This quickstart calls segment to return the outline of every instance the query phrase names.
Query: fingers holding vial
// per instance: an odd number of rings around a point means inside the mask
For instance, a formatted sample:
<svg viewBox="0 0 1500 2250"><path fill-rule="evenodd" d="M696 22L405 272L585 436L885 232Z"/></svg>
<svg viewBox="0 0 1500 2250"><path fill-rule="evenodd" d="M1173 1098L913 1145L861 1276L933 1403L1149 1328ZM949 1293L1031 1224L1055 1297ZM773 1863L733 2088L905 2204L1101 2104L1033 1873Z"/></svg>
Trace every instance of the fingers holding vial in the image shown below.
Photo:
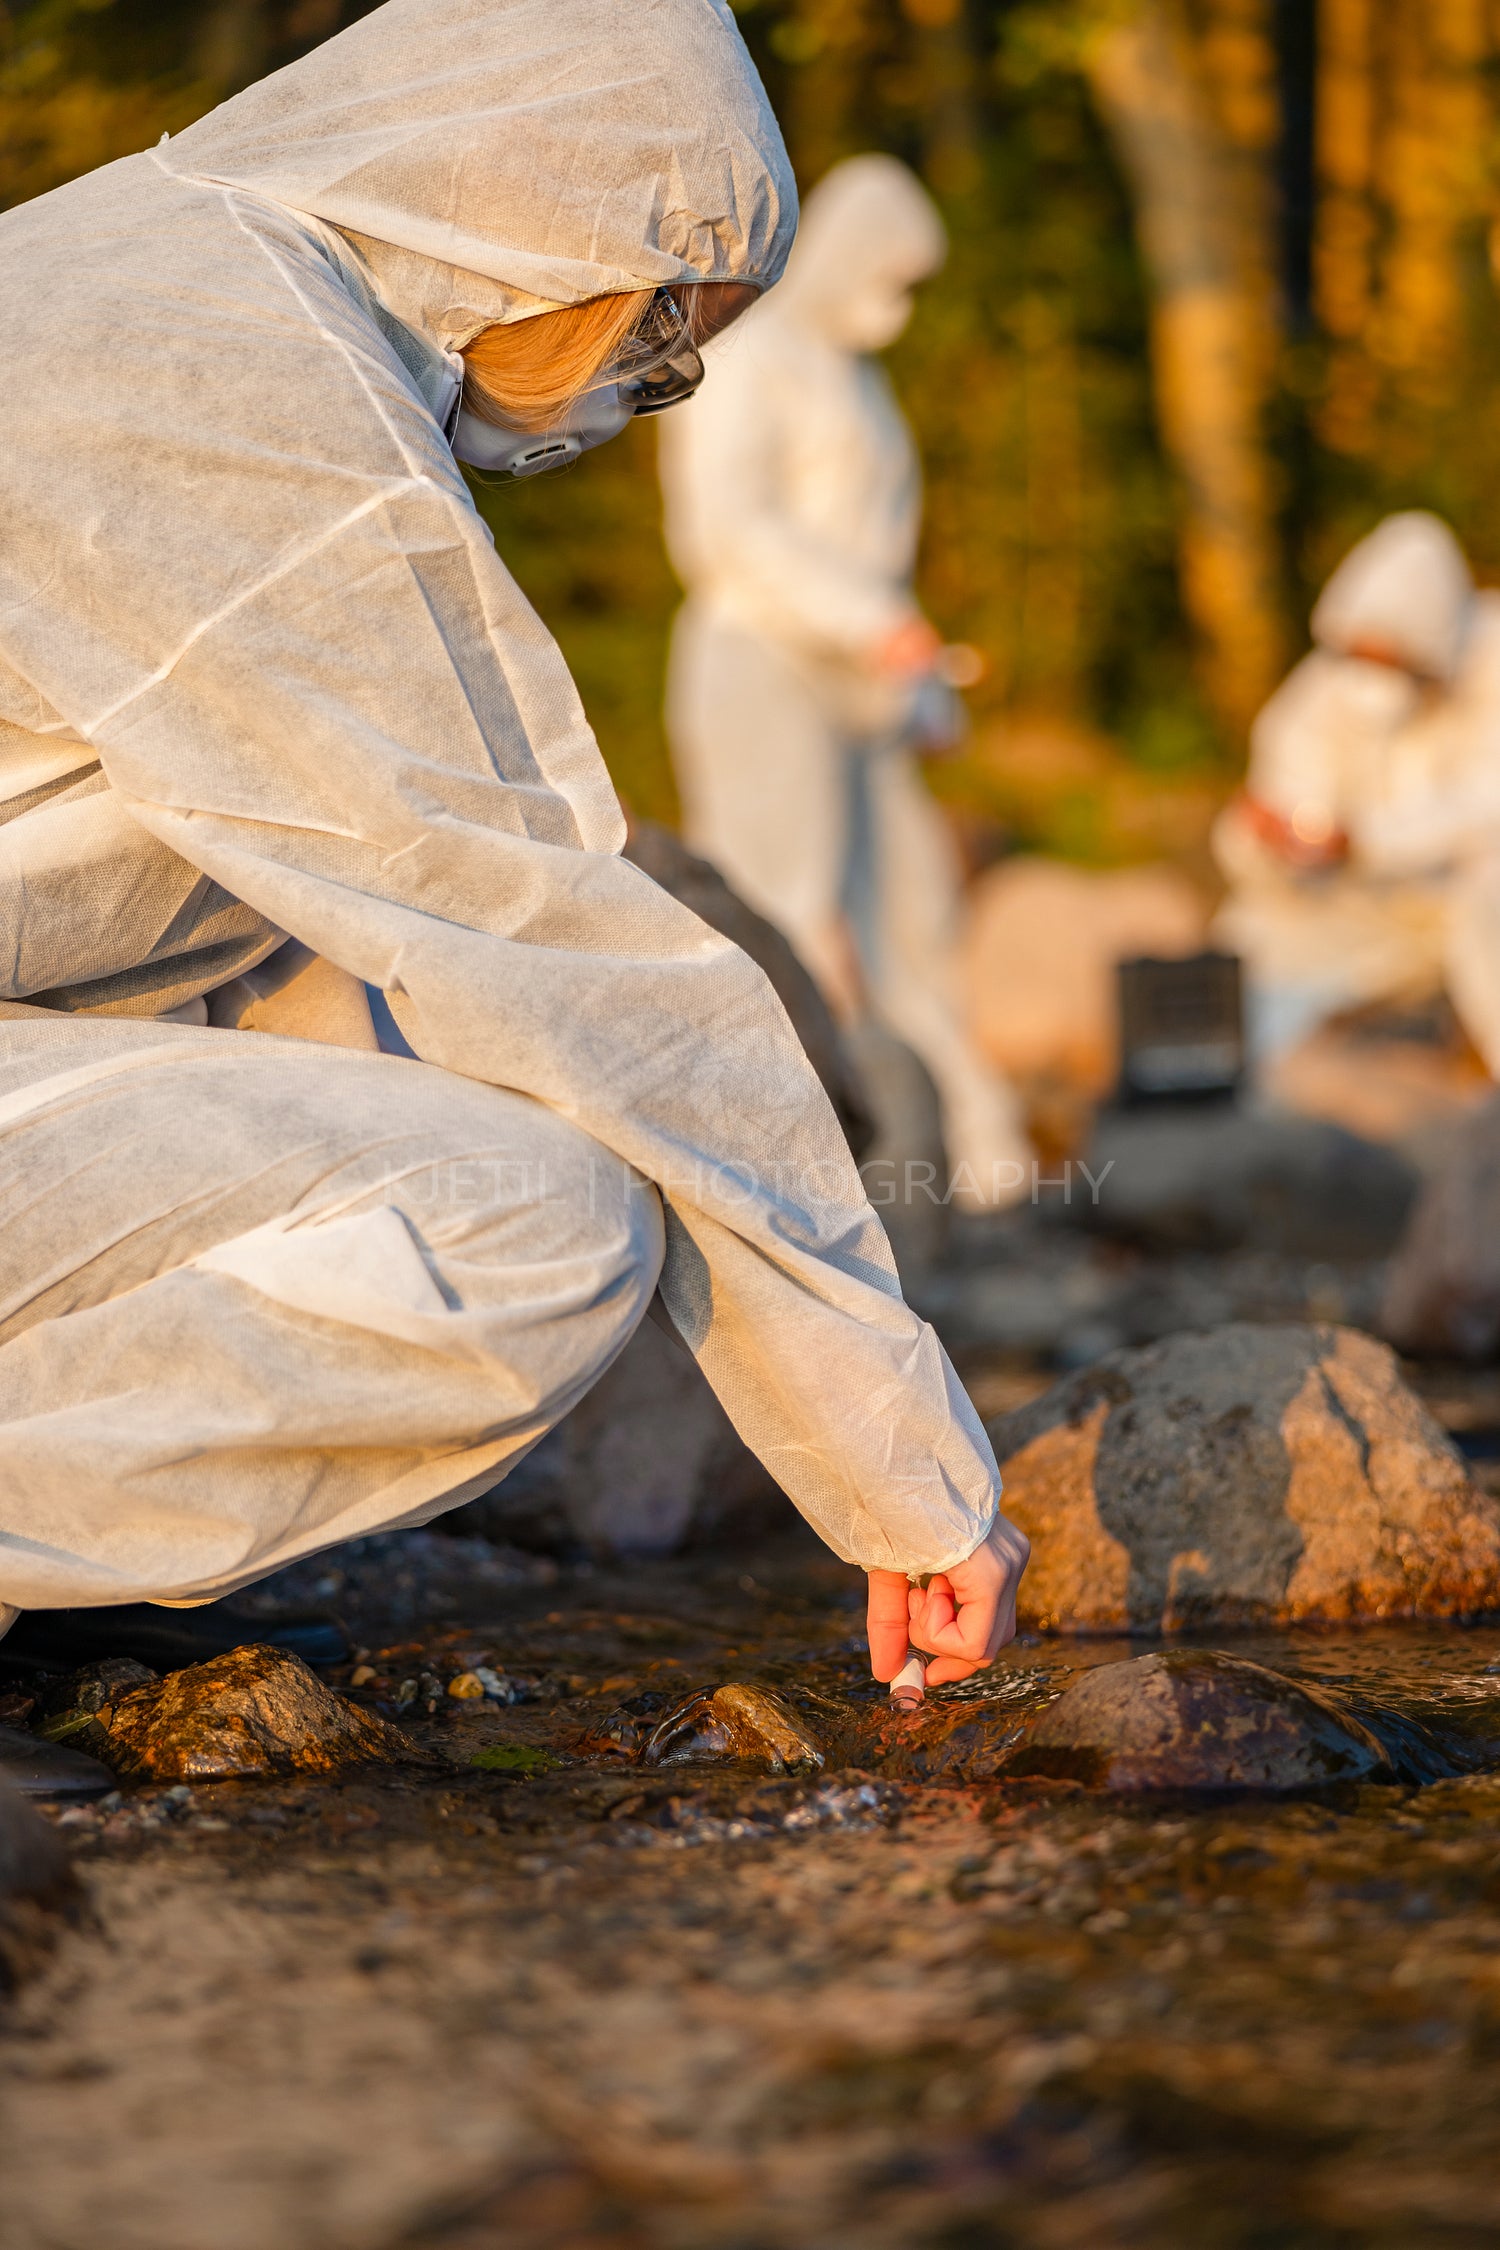
<svg viewBox="0 0 1500 2250"><path fill-rule="evenodd" d="M928 1687L964 1679L989 1662L1015 1636L1017 1594L1030 1552L1030 1543L1018 1527L1000 1515L982 1544L963 1562L915 1587L894 1572L871 1572L869 1611L872 1672L890 1683L893 1707L916 1709Z"/></svg>

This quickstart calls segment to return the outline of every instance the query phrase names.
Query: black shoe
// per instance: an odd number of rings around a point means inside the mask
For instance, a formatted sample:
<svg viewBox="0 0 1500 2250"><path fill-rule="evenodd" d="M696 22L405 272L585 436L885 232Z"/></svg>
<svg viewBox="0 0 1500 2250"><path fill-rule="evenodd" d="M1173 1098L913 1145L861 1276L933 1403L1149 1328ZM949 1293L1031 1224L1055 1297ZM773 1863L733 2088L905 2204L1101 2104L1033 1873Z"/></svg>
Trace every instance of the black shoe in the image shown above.
<svg viewBox="0 0 1500 2250"><path fill-rule="evenodd" d="M115 1775L98 1760L79 1752L8 1727L0 1727L0 1780L21 1794L32 1797L75 1800L102 1796L118 1787Z"/></svg>
<svg viewBox="0 0 1500 2250"><path fill-rule="evenodd" d="M130 1657L160 1674L188 1667L249 1644L271 1645L299 1657L311 1666L342 1663L351 1652L348 1636L333 1619L306 1619L276 1622L249 1617L222 1602L183 1610L140 1603L102 1607L22 1611L0 1643L0 1667L67 1672L109 1657Z"/></svg>

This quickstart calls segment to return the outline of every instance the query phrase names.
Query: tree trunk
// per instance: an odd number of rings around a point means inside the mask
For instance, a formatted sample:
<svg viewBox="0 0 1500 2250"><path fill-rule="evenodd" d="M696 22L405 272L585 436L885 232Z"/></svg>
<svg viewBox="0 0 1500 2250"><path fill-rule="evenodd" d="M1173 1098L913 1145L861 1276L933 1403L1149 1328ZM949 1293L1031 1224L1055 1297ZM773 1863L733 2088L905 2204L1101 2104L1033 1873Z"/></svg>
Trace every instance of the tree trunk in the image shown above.
<svg viewBox="0 0 1500 2250"><path fill-rule="evenodd" d="M1241 736L1283 669L1286 643L1277 595L1278 570L1262 412L1269 369L1263 259L1247 237L1238 157L1215 121L1176 0L1142 0L1132 15L1091 40L1084 59L1095 101L1132 189L1137 229L1151 290L1153 364L1161 437L1185 487L1180 552L1184 605L1204 644L1207 691L1223 722Z"/></svg>
<svg viewBox="0 0 1500 2250"><path fill-rule="evenodd" d="M1366 347L1375 295L1375 263L1379 224L1373 185L1376 121L1376 85L1374 67L1374 0L1323 0L1319 26L1317 129L1318 190L1314 244L1314 304L1329 345L1327 378L1318 421L1319 436L1335 451L1366 457L1375 446L1376 376Z"/></svg>
<svg viewBox="0 0 1500 2250"><path fill-rule="evenodd" d="M1492 200L1491 142L1494 124L1484 97L1483 71L1492 58L1479 0L1425 0L1421 10L1389 9L1386 22L1387 94L1381 132L1379 172L1387 213L1376 323L1368 340L1397 404L1428 413L1448 405L1465 349L1464 258L1466 233L1479 231Z"/></svg>
<svg viewBox="0 0 1500 2250"><path fill-rule="evenodd" d="M902 13L914 28L915 59L920 81L924 147L923 168L928 183L940 197L970 196L980 185L982 125L977 94L981 71L964 0L901 0Z"/></svg>

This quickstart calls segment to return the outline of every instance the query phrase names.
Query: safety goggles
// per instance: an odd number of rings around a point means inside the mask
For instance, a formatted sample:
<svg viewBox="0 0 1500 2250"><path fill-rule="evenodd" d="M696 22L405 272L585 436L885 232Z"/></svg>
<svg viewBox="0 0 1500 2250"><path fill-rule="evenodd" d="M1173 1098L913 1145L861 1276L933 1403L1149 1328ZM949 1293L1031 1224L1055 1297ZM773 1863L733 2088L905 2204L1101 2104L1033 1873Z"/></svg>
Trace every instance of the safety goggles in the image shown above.
<svg viewBox="0 0 1500 2250"><path fill-rule="evenodd" d="M635 415L654 415L691 397L704 379L704 366L683 311L669 288L658 287L645 314L602 374L601 382L616 384L620 400Z"/></svg>

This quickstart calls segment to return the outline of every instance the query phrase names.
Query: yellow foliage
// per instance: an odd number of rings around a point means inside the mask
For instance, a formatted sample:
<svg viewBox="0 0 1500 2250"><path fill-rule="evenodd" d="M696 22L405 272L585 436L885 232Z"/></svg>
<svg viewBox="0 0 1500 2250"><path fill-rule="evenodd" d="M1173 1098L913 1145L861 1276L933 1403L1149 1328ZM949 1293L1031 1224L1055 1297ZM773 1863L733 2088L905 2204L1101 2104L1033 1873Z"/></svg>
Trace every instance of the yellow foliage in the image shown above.
<svg viewBox="0 0 1500 2250"><path fill-rule="evenodd" d="M1482 0L1321 0L1318 160L1320 189L1314 263L1317 313L1333 347L1319 429L1325 442L1340 452L1372 459L1389 453L1403 413L1441 411L1463 371L1467 249L1488 224L1494 201L1497 40Z"/></svg>

